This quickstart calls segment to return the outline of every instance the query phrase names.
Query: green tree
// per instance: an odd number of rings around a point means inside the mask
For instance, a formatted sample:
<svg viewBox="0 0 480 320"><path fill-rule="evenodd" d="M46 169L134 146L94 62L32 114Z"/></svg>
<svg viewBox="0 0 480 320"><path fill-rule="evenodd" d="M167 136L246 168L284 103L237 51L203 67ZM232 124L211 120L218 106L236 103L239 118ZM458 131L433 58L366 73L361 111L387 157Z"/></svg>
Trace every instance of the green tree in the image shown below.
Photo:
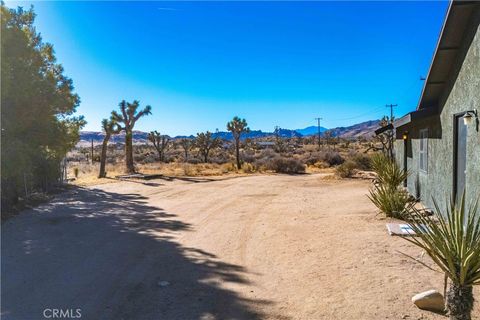
<svg viewBox="0 0 480 320"><path fill-rule="evenodd" d="M227 123L227 130L231 132L233 136L235 143L236 156L237 168L241 170L240 154L239 149L240 151L240 147L241 135L243 133L248 133L250 130L247 123L245 119L241 119L237 116L235 116L231 121Z"/></svg>
<svg viewBox="0 0 480 320"><path fill-rule="evenodd" d="M197 136L195 140L195 145L198 149L204 160L204 162L208 162L208 158L211 150L217 148L221 145L221 141L218 136L214 137L212 133L208 131L204 133L197 133Z"/></svg>
<svg viewBox="0 0 480 320"><path fill-rule="evenodd" d="M168 148L170 144L170 138L166 135L161 135L160 132L156 131L151 131L148 135L148 140L153 144L159 155L159 160L162 162L166 161L165 160L165 152Z"/></svg>
<svg viewBox="0 0 480 320"><path fill-rule="evenodd" d="M112 111L112 119L121 125L121 130L125 130L125 145L126 165L126 169L127 173L134 173L135 169L133 155L133 129L137 121L142 117L151 114L151 106L147 105L143 110L138 111L140 104L138 100L134 100L131 104L123 100L119 104L120 110L120 114L116 111Z"/></svg>
<svg viewBox="0 0 480 320"><path fill-rule="evenodd" d="M52 44L44 43L34 27L35 14L32 6L29 10L7 8L2 1L1 6L1 120L2 147L1 151L2 209L7 209L18 201L25 177L29 178L29 184L45 190L59 179L61 173L59 169L60 163L70 149L78 142L80 130L86 123L82 116L73 116L80 101L79 95L75 94L72 80L65 76L63 68L56 60Z"/></svg>
<svg viewBox="0 0 480 320"><path fill-rule="evenodd" d="M111 118L109 119L103 119L102 122L102 128L105 134L105 136L102 145L102 151L101 155L100 164L99 178L105 178L106 176L105 166L106 164L106 159L107 149L108 143L112 135L120 133L121 129L117 122L113 119Z"/></svg>

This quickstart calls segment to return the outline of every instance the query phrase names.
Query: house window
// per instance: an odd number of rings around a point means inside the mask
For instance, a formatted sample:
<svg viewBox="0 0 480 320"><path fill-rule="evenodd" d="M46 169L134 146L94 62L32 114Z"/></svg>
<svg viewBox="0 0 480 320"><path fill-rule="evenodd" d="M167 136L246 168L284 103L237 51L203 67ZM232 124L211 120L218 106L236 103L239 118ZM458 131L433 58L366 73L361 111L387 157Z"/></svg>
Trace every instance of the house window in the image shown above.
<svg viewBox="0 0 480 320"><path fill-rule="evenodd" d="M420 140L419 157L419 167L420 171L427 172L428 156L428 129L421 129L419 133Z"/></svg>

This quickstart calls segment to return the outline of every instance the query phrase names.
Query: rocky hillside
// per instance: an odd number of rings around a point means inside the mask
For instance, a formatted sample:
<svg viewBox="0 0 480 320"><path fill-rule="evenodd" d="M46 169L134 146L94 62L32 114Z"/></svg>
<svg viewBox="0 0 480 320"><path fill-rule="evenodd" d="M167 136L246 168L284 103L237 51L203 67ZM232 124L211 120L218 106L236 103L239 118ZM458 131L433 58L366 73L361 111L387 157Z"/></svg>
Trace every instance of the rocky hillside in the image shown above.
<svg viewBox="0 0 480 320"><path fill-rule="evenodd" d="M374 130L379 129L379 120L372 120L345 127L339 127L328 130L333 133L331 135L345 138L357 138L361 137L370 138L374 135Z"/></svg>

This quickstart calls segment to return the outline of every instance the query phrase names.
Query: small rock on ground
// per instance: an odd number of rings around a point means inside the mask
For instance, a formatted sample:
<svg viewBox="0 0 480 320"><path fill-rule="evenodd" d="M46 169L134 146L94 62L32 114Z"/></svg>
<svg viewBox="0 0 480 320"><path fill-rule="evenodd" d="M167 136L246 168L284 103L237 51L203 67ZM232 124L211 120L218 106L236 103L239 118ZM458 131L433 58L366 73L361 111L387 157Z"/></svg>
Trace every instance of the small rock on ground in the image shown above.
<svg viewBox="0 0 480 320"><path fill-rule="evenodd" d="M429 290L418 294L412 297L412 302L419 308L425 310L435 311L439 312L443 312L445 308L445 304L444 299L442 294L435 290Z"/></svg>

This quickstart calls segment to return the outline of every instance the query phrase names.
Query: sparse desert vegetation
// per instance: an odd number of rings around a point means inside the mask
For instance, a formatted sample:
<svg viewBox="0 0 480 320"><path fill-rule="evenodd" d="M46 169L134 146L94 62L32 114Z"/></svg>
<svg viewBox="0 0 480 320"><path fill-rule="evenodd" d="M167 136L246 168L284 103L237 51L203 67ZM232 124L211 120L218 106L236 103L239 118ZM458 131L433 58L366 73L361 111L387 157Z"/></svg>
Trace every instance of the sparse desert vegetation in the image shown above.
<svg viewBox="0 0 480 320"><path fill-rule="evenodd" d="M0 317L5 320L29 319L182 320L329 320L333 319L472 320L480 317L480 305L474 301L480 292L480 185L479 112L480 2L455 0L447 2L363 3L286 2L282 3L177 1L169 2L35 2L40 8L42 34L63 43L56 48L66 68L58 63L53 45L44 41L36 26L34 8L12 7L16 2L1 2L1 304ZM434 45L431 24L446 12L430 69L417 55ZM411 105L413 88L420 89L423 83L419 104L403 117L395 117ZM439 203L437 195L446 191L452 200ZM65 71L75 77L79 95Z"/></svg>
<svg viewBox="0 0 480 320"><path fill-rule="evenodd" d="M276 173L296 174L301 173L335 173L342 178L351 178L359 171L372 171L371 157L375 152L369 149L372 142L368 140L354 140L337 138L334 145L323 140L320 151L315 137L307 137L285 138L272 136L260 139L249 139L239 140L238 161L236 143L222 139L210 132L200 133L195 138L172 138L153 132L148 135L154 142L144 143L134 143L132 147L135 171L147 174L159 174L175 176L226 175ZM93 162L92 159L92 148L82 143L68 154L69 172L69 177L75 177L75 183L104 183L109 181L102 181L95 178L98 167L98 162L103 151L103 145L95 144L93 148ZM120 175L124 175L125 148L122 143L109 143L106 149L106 177L113 178ZM275 143L266 147L261 144L267 140ZM75 168L79 169L77 177L72 173Z"/></svg>

